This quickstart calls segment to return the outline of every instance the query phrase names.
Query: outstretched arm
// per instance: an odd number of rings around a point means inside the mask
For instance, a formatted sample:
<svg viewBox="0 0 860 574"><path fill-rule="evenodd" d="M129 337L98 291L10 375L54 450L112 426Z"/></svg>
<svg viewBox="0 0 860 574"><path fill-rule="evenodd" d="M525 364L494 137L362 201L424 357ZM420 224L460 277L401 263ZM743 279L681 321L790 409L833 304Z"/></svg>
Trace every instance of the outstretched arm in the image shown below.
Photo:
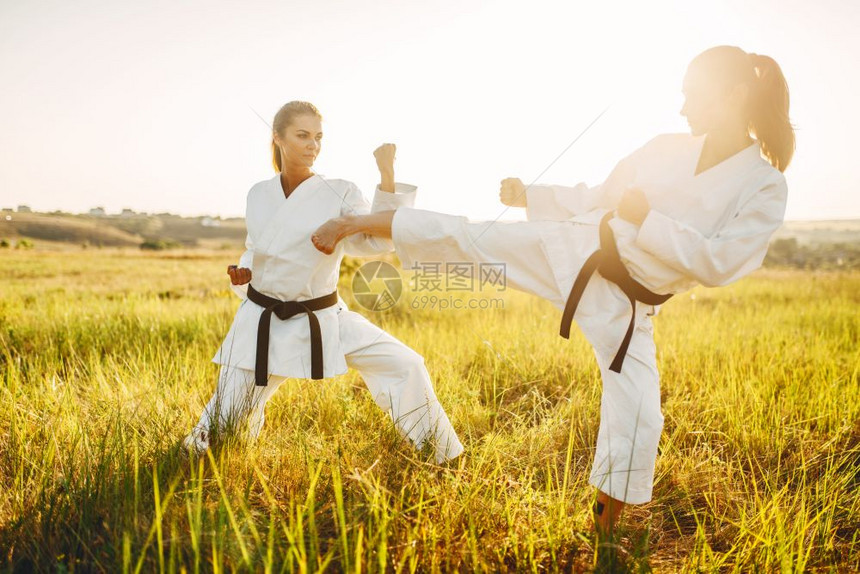
<svg viewBox="0 0 860 574"><path fill-rule="evenodd" d="M512 207L525 207L528 220L563 221L588 212L598 207L608 207L616 205L622 191L632 183L634 173L632 162L628 157L618 163L604 183L598 186L589 187L582 182L572 187L556 185L533 184L526 187L519 178L508 178L501 181L500 200L504 205Z"/></svg>
<svg viewBox="0 0 860 574"><path fill-rule="evenodd" d="M589 211L596 203L599 192L599 187L589 189L584 183L573 187L533 184L527 187L519 178L507 178L501 181L499 195L501 203L509 207L525 207L528 220L544 220L561 221L566 220L580 213Z"/></svg>

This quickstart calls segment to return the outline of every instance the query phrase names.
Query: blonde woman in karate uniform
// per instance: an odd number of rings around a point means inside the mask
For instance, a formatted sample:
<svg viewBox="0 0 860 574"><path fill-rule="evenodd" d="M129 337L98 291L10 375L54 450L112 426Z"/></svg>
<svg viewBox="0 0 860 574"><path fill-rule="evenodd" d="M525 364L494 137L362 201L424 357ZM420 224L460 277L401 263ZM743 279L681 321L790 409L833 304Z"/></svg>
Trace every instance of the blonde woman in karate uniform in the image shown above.
<svg viewBox="0 0 860 574"><path fill-rule="evenodd" d="M590 482L597 490L594 512L596 528L609 533L625 504L651 501L656 454L663 421L651 318L665 299L699 284L716 287L735 281L761 266L771 235L782 223L788 190L782 173L792 158L795 142L788 116L788 89L779 66L769 57L749 54L737 47L721 46L704 51L690 63L683 84L685 100L681 113L688 121L691 133L660 135L618 163L606 181L599 187L536 185L525 188L519 179L502 180L501 199L505 205L526 207L529 222L473 223L466 218L405 208L363 217L344 216L326 224L313 235L314 244L325 253L354 232L392 238L404 268L418 261L505 262L507 285L545 298L563 310L562 335L573 317L595 350L603 381L600 425Z"/></svg>
<svg viewBox="0 0 860 574"><path fill-rule="evenodd" d="M247 198L246 223L247 229L246 250L237 265L227 268L233 288L243 300L222 345L212 360L222 366L217 388L194 428L184 440L185 449L199 454L208 448L211 431L245 423L250 437L258 436L263 425L265 404L287 378L329 378L346 372L349 366L358 370L378 406L390 414L397 430L419 448L431 442L437 463L457 457L464 449L435 394L422 356L360 315L349 310L336 292L343 254L372 255L393 250L391 241L358 234L328 254L317 251L309 240L312 231L332 217L361 214L413 205L416 187L394 182L394 146L386 143L374 152L381 177L371 208L358 188L349 181L325 178L311 170L322 146L321 114L308 102L289 102L274 117L272 149L277 176L252 186Z"/></svg>

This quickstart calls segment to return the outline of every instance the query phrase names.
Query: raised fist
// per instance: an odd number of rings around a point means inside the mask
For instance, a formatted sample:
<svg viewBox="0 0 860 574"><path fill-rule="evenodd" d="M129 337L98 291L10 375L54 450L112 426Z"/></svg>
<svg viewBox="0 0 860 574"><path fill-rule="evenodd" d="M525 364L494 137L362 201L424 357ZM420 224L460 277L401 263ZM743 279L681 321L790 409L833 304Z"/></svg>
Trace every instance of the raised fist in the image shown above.
<svg viewBox="0 0 860 574"><path fill-rule="evenodd" d="M393 171L396 149L396 145L392 143L384 143L374 150L373 154L376 159L377 165L380 172L384 173Z"/></svg>
<svg viewBox="0 0 860 574"><path fill-rule="evenodd" d="M520 178L506 178L501 181L500 194L500 200L504 205L512 207L527 207L526 189Z"/></svg>

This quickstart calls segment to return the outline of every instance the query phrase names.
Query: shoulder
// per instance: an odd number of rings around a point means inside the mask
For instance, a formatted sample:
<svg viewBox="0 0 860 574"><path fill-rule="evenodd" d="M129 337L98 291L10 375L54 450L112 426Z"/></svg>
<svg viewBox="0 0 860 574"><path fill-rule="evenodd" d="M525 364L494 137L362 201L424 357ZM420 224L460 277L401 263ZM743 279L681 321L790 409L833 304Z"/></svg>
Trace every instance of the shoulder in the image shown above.
<svg viewBox="0 0 860 574"><path fill-rule="evenodd" d="M752 181L755 185L762 189L769 189L783 193L787 192L787 181L783 172L772 166L768 160L761 156L758 160L755 166L751 171Z"/></svg>
<svg viewBox="0 0 860 574"><path fill-rule="evenodd" d="M783 173L772 166L763 158L750 172L740 194L740 205L747 206L755 212L772 214L774 218L782 220L786 208L788 192L787 183Z"/></svg>
<svg viewBox="0 0 860 574"><path fill-rule="evenodd" d="M354 198L362 195L362 193L356 184L348 180L336 178L326 178L318 175L320 183L335 193L329 195L334 199L339 198L341 202L350 201L350 198Z"/></svg>
<svg viewBox="0 0 860 574"><path fill-rule="evenodd" d="M788 190L787 182L783 173L766 162L767 163L768 173L764 180L763 190L767 191L772 202L781 206L784 213L787 202Z"/></svg>
<svg viewBox="0 0 860 574"><path fill-rule="evenodd" d="M766 167L767 171L767 175L766 178L769 185L777 186L778 187L787 188L787 181L784 174L774 167L767 163Z"/></svg>
<svg viewBox="0 0 860 574"><path fill-rule="evenodd" d="M763 156L760 160L758 171L761 173L762 178L766 180L769 185L780 185L784 187L787 186L787 181L783 172L776 168L766 159Z"/></svg>
<svg viewBox="0 0 860 574"><path fill-rule="evenodd" d="M271 192L279 182L279 174L277 174L271 178L258 182L252 185L247 195L248 200L260 197L260 196Z"/></svg>

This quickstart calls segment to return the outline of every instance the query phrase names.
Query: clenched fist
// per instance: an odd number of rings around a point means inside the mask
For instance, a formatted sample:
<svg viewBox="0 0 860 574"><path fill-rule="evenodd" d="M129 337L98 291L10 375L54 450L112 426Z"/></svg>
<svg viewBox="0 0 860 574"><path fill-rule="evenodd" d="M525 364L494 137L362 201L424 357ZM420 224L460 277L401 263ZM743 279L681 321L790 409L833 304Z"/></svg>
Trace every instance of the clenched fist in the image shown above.
<svg viewBox="0 0 860 574"><path fill-rule="evenodd" d="M252 273L250 269L246 268L239 268L235 265L229 265L227 271L233 285L243 285L249 283L252 277Z"/></svg>
<svg viewBox="0 0 860 574"><path fill-rule="evenodd" d="M385 143L376 148L373 153L376 160L379 171L383 173L393 172L396 149L396 145L392 143Z"/></svg>
<svg viewBox="0 0 860 574"><path fill-rule="evenodd" d="M500 196L500 200L504 205L512 207L527 207L526 189L520 178L507 178L501 181Z"/></svg>

